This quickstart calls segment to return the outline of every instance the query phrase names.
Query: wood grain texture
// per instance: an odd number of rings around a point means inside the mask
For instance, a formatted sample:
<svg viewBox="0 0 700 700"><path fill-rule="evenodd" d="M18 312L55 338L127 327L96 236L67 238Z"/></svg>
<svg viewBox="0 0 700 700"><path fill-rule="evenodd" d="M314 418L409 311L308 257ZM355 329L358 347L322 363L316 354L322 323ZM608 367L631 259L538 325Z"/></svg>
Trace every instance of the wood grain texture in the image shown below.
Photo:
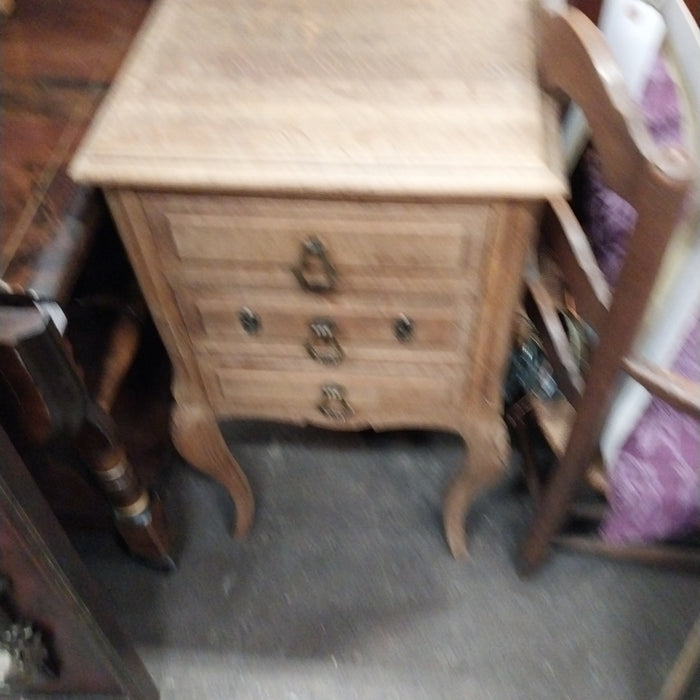
<svg viewBox="0 0 700 700"><path fill-rule="evenodd" d="M272 3L243 0L234 7L220 0L177 2L160 1L71 171L78 180L110 184L271 191L399 194L426 193L456 195L463 191L536 197L566 190L552 164L542 117L545 104L535 79L532 3L443 0L427 3L410 0L362 0L358 2L277 0Z"/></svg>
<svg viewBox="0 0 700 700"><path fill-rule="evenodd" d="M23 0L2 24L0 107L3 134L0 167L0 273L4 279L64 301L82 261L91 219L84 186L78 188L66 173L66 166L118 67L127 47L149 6L149 0L125 0L116 4L79 0L57 3L40 0Z"/></svg>

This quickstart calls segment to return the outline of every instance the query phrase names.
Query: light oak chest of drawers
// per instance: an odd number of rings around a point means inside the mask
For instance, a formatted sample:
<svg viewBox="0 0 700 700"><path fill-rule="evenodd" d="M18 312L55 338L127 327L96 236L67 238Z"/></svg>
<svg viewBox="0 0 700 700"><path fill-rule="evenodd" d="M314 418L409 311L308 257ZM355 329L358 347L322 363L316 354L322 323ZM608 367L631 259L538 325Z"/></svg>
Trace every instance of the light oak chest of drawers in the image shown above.
<svg viewBox="0 0 700 700"><path fill-rule="evenodd" d="M154 10L73 163L74 178L103 187L151 311L174 366L173 441L186 459L224 484L237 504L237 533L246 534L252 523L253 500L246 478L220 436L216 420L241 417L280 420L339 429L436 428L459 432L468 444L468 460L446 493L445 520L448 543L456 556L465 553L463 519L474 494L498 476L507 448L501 417L501 387L523 266L542 200L564 190L553 140L555 119L536 82L532 7L523 1L386 0L339 3L320 0L160 1Z"/></svg>

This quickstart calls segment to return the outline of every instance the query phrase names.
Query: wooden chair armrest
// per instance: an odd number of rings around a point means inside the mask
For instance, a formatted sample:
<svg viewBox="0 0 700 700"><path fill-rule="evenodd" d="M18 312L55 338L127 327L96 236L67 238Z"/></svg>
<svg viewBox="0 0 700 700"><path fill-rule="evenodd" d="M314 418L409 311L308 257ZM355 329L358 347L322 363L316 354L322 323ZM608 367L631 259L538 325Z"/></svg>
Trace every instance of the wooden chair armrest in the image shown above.
<svg viewBox="0 0 700 700"><path fill-rule="evenodd" d="M624 360L623 365L625 372L653 395L661 399L674 408L696 418L700 419L700 382L689 379L671 370L663 369L639 358L631 357Z"/></svg>

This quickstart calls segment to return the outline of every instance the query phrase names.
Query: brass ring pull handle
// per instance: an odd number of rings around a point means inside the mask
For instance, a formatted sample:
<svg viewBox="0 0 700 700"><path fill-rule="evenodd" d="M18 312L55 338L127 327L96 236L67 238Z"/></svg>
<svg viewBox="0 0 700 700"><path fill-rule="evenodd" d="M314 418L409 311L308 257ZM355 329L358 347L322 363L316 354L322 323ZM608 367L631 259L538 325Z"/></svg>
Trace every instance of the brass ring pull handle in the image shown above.
<svg viewBox="0 0 700 700"><path fill-rule="evenodd" d="M310 237L303 242L301 246L300 257L298 265L291 269L303 290L315 293L324 293L334 290L337 274L327 255L326 250L322 242L317 237Z"/></svg>
<svg viewBox="0 0 700 700"><path fill-rule="evenodd" d="M311 336L309 340L305 343L305 347L310 356L316 361L325 365L337 365L344 359L345 354L340 344L335 336L335 322L329 319L317 319L312 321L309 325Z"/></svg>
<svg viewBox="0 0 700 700"><path fill-rule="evenodd" d="M317 408L328 419L340 422L344 422L354 415L354 411L348 402L345 396L345 388L336 384L328 384L321 387L322 398Z"/></svg>

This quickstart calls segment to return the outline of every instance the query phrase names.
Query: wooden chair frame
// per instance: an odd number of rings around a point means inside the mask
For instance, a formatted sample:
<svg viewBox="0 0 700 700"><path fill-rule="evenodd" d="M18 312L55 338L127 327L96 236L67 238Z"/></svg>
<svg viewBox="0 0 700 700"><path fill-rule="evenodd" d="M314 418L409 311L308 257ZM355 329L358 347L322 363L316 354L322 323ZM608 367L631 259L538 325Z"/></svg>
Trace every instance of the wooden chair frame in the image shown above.
<svg viewBox="0 0 700 700"><path fill-rule="evenodd" d="M623 371L673 406L700 418L700 386L630 355L669 240L695 176L693 159L679 148L657 148L646 129L640 111L628 93L621 74L598 28L582 12L558 2L545 2L541 7L540 68L543 83L550 91L561 92L578 105L586 116L606 184L634 207L639 215L629 240L626 258L614 289L606 283L586 237L566 200L552 200L544 217L537 261L533 259L526 278L525 308L542 339L544 350L565 400L549 406L535 400L534 412L558 459L538 498L535 515L520 552L520 569L527 574L542 563L565 520L585 474L597 454L599 438ZM561 325L559 291L548 286L541 262L543 256L554 260L581 317L595 330L598 340L591 353L585 373L581 371L570 349L566 329Z"/></svg>

